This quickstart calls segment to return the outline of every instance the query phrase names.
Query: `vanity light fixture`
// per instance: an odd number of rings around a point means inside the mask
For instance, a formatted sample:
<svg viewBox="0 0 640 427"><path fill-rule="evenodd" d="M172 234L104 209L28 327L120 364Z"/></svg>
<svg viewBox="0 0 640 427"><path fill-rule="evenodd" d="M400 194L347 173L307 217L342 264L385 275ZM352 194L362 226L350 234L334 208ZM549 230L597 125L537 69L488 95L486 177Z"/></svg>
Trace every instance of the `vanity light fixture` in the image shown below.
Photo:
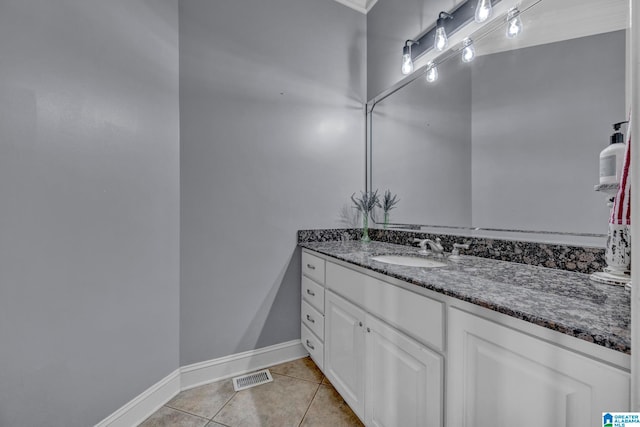
<svg viewBox="0 0 640 427"><path fill-rule="evenodd" d="M508 11L507 20L506 38L514 38L520 34L523 30L523 26L522 22L520 18L520 11L516 8L514 8Z"/></svg>
<svg viewBox="0 0 640 427"><path fill-rule="evenodd" d="M434 42L434 46L438 51L442 51L446 48L448 44L448 40L446 32L444 26L444 19L453 19L453 15L449 13L442 11L440 13L436 23L436 30Z"/></svg>
<svg viewBox="0 0 640 427"><path fill-rule="evenodd" d="M438 72L437 65L433 62L429 62L427 66L426 75L426 80L430 83L431 83L435 82L438 78Z"/></svg>
<svg viewBox="0 0 640 427"><path fill-rule="evenodd" d="M463 62L468 63L472 61L475 57L475 50L473 42L474 41L469 38L465 38L463 41L463 46L462 53L461 57Z"/></svg>
<svg viewBox="0 0 640 427"><path fill-rule="evenodd" d="M402 65L401 70L402 74L405 75L411 74L414 70L414 65L412 60L411 51L411 46L414 44L419 44L419 42L412 40L407 40L403 49Z"/></svg>
<svg viewBox="0 0 640 427"><path fill-rule="evenodd" d="M481 23L487 20L491 16L492 12L492 0L478 0L475 12L474 18L476 23Z"/></svg>

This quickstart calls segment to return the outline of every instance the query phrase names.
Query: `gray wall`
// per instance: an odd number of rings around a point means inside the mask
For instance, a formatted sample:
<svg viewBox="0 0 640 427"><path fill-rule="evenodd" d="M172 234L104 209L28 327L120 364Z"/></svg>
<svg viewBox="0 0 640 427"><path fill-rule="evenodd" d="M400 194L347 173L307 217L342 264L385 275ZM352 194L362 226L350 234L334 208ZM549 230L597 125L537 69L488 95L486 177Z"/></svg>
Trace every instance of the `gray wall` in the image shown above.
<svg viewBox="0 0 640 427"><path fill-rule="evenodd" d="M180 6L181 195L181 365L189 364L299 338L299 255L296 249L296 229L337 226L340 208L349 202L350 194L364 187L365 16L333 1L301 0L218 0L182 0Z"/></svg>
<svg viewBox="0 0 640 427"><path fill-rule="evenodd" d="M179 275L179 213L178 12L176 0L86 0L4 0L0 6L0 198L2 202L0 226L0 425L9 427L32 426L84 427L93 425L178 367Z"/></svg>
<svg viewBox="0 0 640 427"><path fill-rule="evenodd" d="M609 209L606 205L606 194L592 191L599 180L598 153L608 145L612 123L625 120L625 31L613 32L478 57L472 68L473 101L472 106L472 162L473 226L606 234Z"/></svg>
<svg viewBox="0 0 640 427"><path fill-rule="evenodd" d="M436 20L440 11L450 11L463 0L379 0L367 14L367 99L371 99L400 80L404 77L400 71L402 52L405 40L418 37L435 25Z"/></svg>

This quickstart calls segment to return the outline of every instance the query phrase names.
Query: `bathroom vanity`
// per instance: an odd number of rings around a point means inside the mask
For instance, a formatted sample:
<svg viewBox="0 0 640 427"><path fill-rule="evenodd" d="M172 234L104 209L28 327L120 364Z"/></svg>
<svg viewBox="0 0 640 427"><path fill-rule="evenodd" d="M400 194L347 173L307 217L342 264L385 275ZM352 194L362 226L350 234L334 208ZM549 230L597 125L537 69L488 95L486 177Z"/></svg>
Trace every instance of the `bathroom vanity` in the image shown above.
<svg viewBox="0 0 640 427"><path fill-rule="evenodd" d="M302 243L302 342L313 359L348 404L367 426L418 426L480 427L500 425L538 426L600 426L602 411L628 411L630 399L630 372L629 295L623 288L594 284L583 274L469 256L444 260L445 266L431 268L402 266L375 261L373 257L386 254L419 256L417 248L374 241L368 244L352 241Z"/></svg>

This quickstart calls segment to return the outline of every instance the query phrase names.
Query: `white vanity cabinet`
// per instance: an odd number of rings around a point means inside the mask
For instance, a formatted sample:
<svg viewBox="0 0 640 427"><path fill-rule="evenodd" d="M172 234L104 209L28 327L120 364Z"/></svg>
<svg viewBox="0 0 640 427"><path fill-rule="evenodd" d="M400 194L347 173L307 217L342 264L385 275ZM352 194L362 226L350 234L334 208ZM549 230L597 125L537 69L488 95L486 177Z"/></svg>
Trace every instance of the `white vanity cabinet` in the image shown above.
<svg viewBox="0 0 640 427"><path fill-rule="evenodd" d="M341 298L329 290L326 295L326 316L325 321L326 339L324 373L350 407L363 420L364 414L365 339L364 332L365 312L356 306Z"/></svg>
<svg viewBox="0 0 640 427"><path fill-rule="evenodd" d="M516 425L525 427L552 426L575 427L602 426L602 412L629 411L630 376L628 372L598 360L458 309L452 307L449 312L448 332L447 383L447 425L453 427L487 427Z"/></svg>
<svg viewBox="0 0 640 427"><path fill-rule="evenodd" d="M355 266L303 252L302 342L323 372L357 415L370 427L442 427L547 426L578 427L601 426L601 412L626 412L630 406L630 356L625 354L422 288L412 293L413 285Z"/></svg>
<svg viewBox="0 0 640 427"><path fill-rule="evenodd" d="M324 309L325 291L324 287L325 275L325 262L323 259L303 251L302 254L302 275L301 282L302 286L301 290L302 294L301 309L301 339L302 343L318 367L322 370L324 365L324 328L325 324L324 313Z"/></svg>
<svg viewBox="0 0 640 427"><path fill-rule="evenodd" d="M325 331L325 348L324 373L349 405L367 426L386 427L442 427L443 397L443 367L442 356L386 322L402 324L405 316L394 316L393 312L404 311L402 305L391 306L405 299L429 300L421 296L331 263L327 263L327 279ZM379 311L375 302L367 306L366 301L385 301L390 314L381 320L372 313ZM440 316L438 324L433 325L438 335L442 328ZM354 297L352 303L337 294ZM385 295L376 295L380 288L376 284L384 288Z"/></svg>
<svg viewBox="0 0 640 427"><path fill-rule="evenodd" d="M443 359L440 355L395 329L368 314L365 323L366 330L365 371L365 422L367 426L384 427L403 426L422 427L437 427L442 425L443 380Z"/></svg>

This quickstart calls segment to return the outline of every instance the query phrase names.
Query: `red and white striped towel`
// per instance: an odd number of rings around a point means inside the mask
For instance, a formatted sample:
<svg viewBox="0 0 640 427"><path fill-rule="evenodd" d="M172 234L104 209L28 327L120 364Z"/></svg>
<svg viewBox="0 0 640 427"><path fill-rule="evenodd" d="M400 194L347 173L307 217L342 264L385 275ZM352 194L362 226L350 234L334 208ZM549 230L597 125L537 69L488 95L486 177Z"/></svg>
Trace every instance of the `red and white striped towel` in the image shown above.
<svg viewBox="0 0 640 427"><path fill-rule="evenodd" d="M631 118L628 125L628 135L625 154L623 164L623 169L621 175L621 179L619 188L616 194L609 221L610 224L627 225L631 225L630 216L631 181L630 172L629 174L631 158L630 154L631 140Z"/></svg>

